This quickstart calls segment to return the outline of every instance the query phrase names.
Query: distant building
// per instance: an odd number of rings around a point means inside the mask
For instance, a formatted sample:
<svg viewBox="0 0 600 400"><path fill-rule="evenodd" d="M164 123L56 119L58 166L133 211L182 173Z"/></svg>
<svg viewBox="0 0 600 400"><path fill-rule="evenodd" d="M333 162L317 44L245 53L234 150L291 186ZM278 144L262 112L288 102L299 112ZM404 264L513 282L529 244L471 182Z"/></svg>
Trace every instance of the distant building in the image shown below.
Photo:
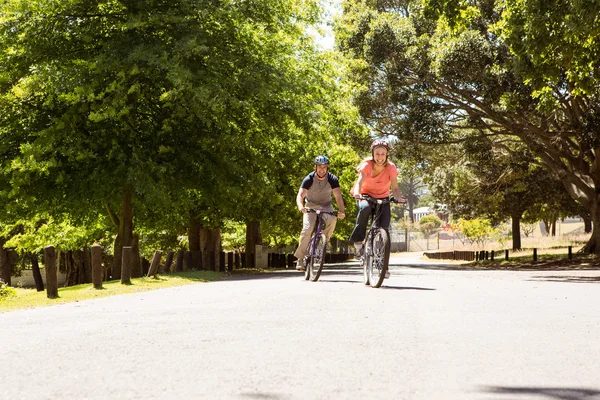
<svg viewBox="0 0 600 400"><path fill-rule="evenodd" d="M427 207L421 207L414 209L413 210L413 214L415 224L417 222L423 217L427 215L435 213L433 212L435 211L431 208L426 206Z"/></svg>

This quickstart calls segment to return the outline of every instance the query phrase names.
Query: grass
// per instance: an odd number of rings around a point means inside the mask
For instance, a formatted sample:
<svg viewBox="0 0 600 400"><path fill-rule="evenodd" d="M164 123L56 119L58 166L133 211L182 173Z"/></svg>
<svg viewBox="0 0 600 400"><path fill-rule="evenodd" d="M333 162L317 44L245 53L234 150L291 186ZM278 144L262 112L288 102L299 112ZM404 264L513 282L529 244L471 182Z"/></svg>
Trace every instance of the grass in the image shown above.
<svg viewBox="0 0 600 400"><path fill-rule="evenodd" d="M82 284L58 289L58 298L48 299L46 291L37 292L35 288L15 288L16 295L8 297L0 297L0 313L22 309L34 308L105 297L124 294L138 293L153 290L196 283L215 281L225 279L226 274L209 271L188 271L165 275L160 275L155 278L150 277L132 278L130 285L124 285L118 280L103 282L103 289L94 289L92 284Z"/></svg>
<svg viewBox="0 0 600 400"><path fill-rule="evenodd" d="M600 268L600 256L591 254L582 254L580 253L574 254L570 260L567 253L564 249L538 249L537 261L533 261L533 251L529 251L509 254L509 260L505 260L503 253L497 255L494 261L486 260L472 263L474 267L480 268L517 269L555 270L580 269L596 269Z"/></svg>

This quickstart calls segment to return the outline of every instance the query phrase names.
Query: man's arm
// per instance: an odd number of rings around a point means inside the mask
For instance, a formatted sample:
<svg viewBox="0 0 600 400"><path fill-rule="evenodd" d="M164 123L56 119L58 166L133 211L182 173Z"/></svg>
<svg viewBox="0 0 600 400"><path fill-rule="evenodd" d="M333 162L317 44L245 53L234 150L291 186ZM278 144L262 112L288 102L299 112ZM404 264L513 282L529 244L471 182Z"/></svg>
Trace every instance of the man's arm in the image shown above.
<svg viewBox="0 0 600 400"><path fill-rule="evenodd" d="M338 186L337 188L333 189L332 192L334 196L338 209L338 217L339 219L343 219L345 215L345 211L344 213L345 208L341 190Z"/></svg>
<svg viewBox="0 0 600 400"><path fill-rule="evenodd" d="M298 192L296 199L296 202L298 210L303 213L305 212L304 207L304 199L307 193L307 189L301 187Z"/></svg>

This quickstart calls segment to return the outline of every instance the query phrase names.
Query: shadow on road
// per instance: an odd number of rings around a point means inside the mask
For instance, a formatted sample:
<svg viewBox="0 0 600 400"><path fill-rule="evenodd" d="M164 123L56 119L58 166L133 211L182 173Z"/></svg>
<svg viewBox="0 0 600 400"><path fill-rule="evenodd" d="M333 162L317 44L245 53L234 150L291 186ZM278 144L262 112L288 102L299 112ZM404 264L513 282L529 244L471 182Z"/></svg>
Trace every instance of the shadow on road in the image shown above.
<svg viewBox="0 0 600 400"><path fill-rule="evenodd" d="M346 269L338 268L323 269L319 279L316 283L347 283L364 285L362 276L364 272L358 267L350 267ZM273 271L258 273L253 273L249 271L245 275L240 269L238 273L228 277L226 281L241 281L265 279L291 279L304 280L304 274L291 269L289 270ZM432 288L420 287L398 286L385 284L391 281L386 281L380 289L391 290L415 290L432 291L437 289ZM349 278L345 280L342 275ZM401 278L401 274L396 276Z"/></svg>
<svg viewBox="0 0 600 400"><path fill-rule="evenodd" d="M412 290L427 291L431 291L438 290L433 288L418 287L398 286L390 285L386 285L384 281L384 283L380 289L387 290Z"/></svg>
<svg viewBox="0 0 600 400"><path fill-rule="evenodd" d="M578 283L600 283L600 276L535 276L529 281L542 281L555 282Z"/></svg>
<svg viewBox="0 0 600 400"><path fill-rule="evenodd" d="M594 389L562 388L523 387L490 386L482 389L485 392L506 395L534 395L538 398L543 399L578 400L595 400L600 399L600 390Z"/></svg>

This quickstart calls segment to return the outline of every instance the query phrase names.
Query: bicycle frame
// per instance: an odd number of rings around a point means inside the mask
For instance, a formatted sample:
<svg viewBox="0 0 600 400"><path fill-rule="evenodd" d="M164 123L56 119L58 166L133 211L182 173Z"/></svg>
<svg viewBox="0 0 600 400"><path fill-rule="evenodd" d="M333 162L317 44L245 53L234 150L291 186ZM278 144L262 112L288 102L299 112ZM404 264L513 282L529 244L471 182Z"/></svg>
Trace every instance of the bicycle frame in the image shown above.
<svg viewBox="0 0 600 400"><path fill-rule="evenodd" d="M381 227L379 223L383 211L382 206L387 203L392 202L392 198L377 199L366 195L361 198L370 203L372 208L369 222L371 226L366 235L363 245L364 246L363 267L364 283L373 287L380 287L387 271L389 259L389 234L388 229ZM384 250L383 261L381 258L381 254L375 258L374 247L374 241L376 237L381 238L381 231L385 231L383 236ZM375 269L373 264L376 258L380 261L377 262L377 276L373 273Z"/></svg>
<svg viewBox="0 0 600 400"><path fill-rule="evenodd" d="M318 210L307 208L307 212L312 212L317 214L317 218L315 224L315 231L309 242L309 251L307 256L305 256L305 280L311 279L313 281L317 281L321 273L325 256L327 240L323 234L323 214L328 214L333 216L337 216L337 213ZM315 253L319 247L322 253L320 257ZM320 245L320 241L322 241L322 245ZM315 261L317 261L317 265L315 265Z"/></svg>

